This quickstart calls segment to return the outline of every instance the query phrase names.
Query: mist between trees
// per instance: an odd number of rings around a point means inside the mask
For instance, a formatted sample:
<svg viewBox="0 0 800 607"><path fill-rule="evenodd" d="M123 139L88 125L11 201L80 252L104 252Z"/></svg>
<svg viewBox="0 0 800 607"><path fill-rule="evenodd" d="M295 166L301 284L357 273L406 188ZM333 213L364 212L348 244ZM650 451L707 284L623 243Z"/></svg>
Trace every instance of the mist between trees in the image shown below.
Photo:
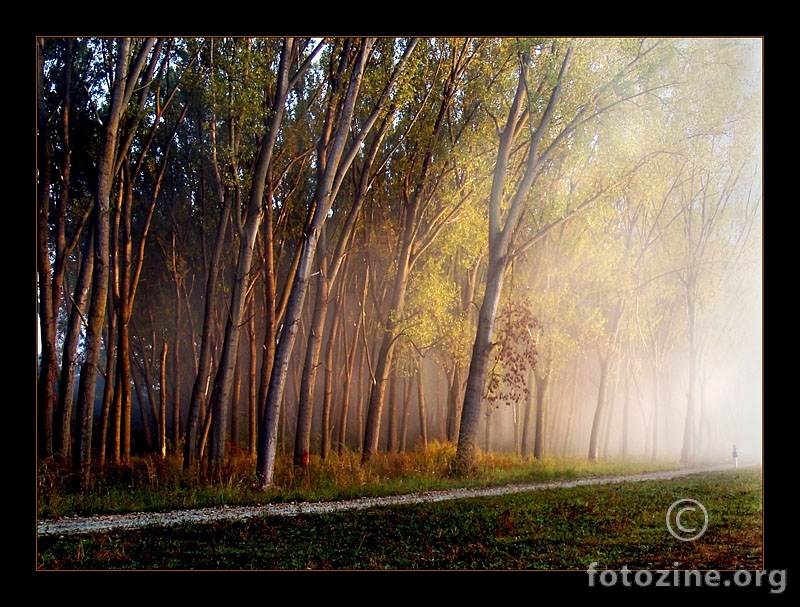
<svg viewBox="0 0 800 607"><path fill-rule="evenodd" d="M39 456L66 458L85 488L95 464L124 463L138 452L180 455L186 472L220 469L233 452L250 453L261 486L271 486L276 453L292 451L296 466L341 450L359 451L365 464L377 452L415 449L434 439L458 444L454 472L468 473L479 449L546 457L728 458L734 442L742 457L758 458L761 450L761 38L372 38L37 38L37 333L37 441Z"/></svg>

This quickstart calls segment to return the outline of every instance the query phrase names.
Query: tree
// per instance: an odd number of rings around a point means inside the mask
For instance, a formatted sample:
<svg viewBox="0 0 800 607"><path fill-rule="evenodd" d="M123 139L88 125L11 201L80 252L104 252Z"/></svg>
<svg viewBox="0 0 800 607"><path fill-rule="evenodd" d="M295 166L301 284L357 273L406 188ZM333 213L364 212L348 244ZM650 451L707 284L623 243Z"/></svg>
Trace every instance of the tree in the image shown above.
<svg viewBox="0 0 800 607"><path fill-rule="evenodd" d="M669 159L669 186L665 188L663 218L656 224L661 236L663 250L670 263L663 276L680 282L686 322L688 359L685 415L681 461L688 463L695 459L702 359L714 322L716 293L735 268L758 217L760 206L760 140L758 133L761 118L760 91L750 70L753 53L752 41L745 39L680 40L677 68L682 75L681 83L666 91L669 129L663 137L673 153Z"/></svg>
<svg viewBox="0 0 800 607"><path fill-rule="evenodd" d="M341 400L340 417L338 427L338 453L341 454L345 448L347 436L347 421L351 398L351 389L354 373L356 357L363 350L359 348L360 338L362 332L366 302L369 284L368 285L369 274L364 275L363 288L359 289L357 284L355 291L361 290L361 296L357 304L357 319L353 323L352 342L348 349L346 330L341 332L344 336L344 347L347 352L347 359L345 367L343 384L341 392ZM358 436L362 437L360 423L357 430ZM346 311L342 305L342 314Z"/></svg>
<svg viewBox="0 0 800 607"><path fill-rule="evenodd" d="M631 214L621 216L616 223L620 227L618 231L623 242L619 248L616 261L611 257L613 267L611 271L596 274L608 280L614 280L612 285L601 285L596 289L597 307L603 316L603 330L596 344L596 349L599 366L599 384L589 443L588 456L589 461L598 461L600 457L601 430L605 424L610 404L610 383L615 375L615 366L623 337L624 319L632 293L631 271L629 266L631 262L630 251L633 245L633 235L638 216L636 209ZM632 209L624 202L621 206L627 210Z"/></svg>
<svg viewBox="0 0 800 607"><path fill-rule="evenodd" d="M549 417L548 404L552 387L570 356L576 352L579 342L593 324L592 311L582 299L581 280L575 278L585 275L584 263L585 229L577 219L545 238L515 265L513 289L517 298L523 299L536 315L538 326L532 327L529 339L535 341L537 353L536 364L529 367L529 382L535 389L529 390L520 443L521 453L527 456L531 442L533 447L532 453L535 458L542 458L555 442L554 437L548 436Z"/></svg>
<svg viewBox="0 0 800 607"><path fill-rule="evenodd" d="M37 41L37 228L37 275L39 291L39 301L38 312L40 323L41 352L37 387L38 417L39 421L37 443L39 456L50 456L53 452L53 419L56 401L55 384L57 370L56 349L55 313L53 280L51 272L48 227L50 203L51 171L50 144L48 134L48 109L45 98L45 41L40 37Z"/></svg>
<svg viewBox="0 0 800 607"><path fill-rule="evenodd" d="M652 457L664 452L665 425L684 428L687 461L712 436L709 412L741 397L714 398L724 367L739 365L726 350L741 312L721 307L740 288L736 272L743 260L757 264L760 203L759 89L741 78L751 41L675 39L351 38L218 38L152 39L43 38L37 41L37 326L42 337L37 383L37 455L67 459L85 488L94 464L130 460L153 429L149 449L165 455L171 421L173 447L182 449L185 473L224 472L232 441L244 445L244 401L248 399L249 446L261 487L272 484L276 452L294 447L294 462L303 466L315 445L315 425L322 416L321 454L357 445L364 465L385 446L390 452L434 437L458 442L454 472L469 471L488 404L513 403L517 447L538 457L569 448L597 457L616 448L618 397L638 394ZM542 323L528 333L520 319L520 306ZM679 346L691 355L692 364L676 363ZM528 347L535 343L537 362L532 371ZM632 430L637 404L627 399ZM506 415L493 415L492 433Z"/></svg>
<svg viewBox="0 0 800 607"><path fill-rule="evenodd" d="M113 183L122 114L133 94L155 39L149 39L143 42L134 54L132 42L128 37L108 42L113 59L113 74L109 74L111 85L108 111L104 121L102 145L98 159L98 171L94 213L94 264L86 338L86 361L81 369L79 392L79 417L80 431L76 437L75 452L73 464L81 489L88 488L91 478L92 427L95 389L109 287L110 198Z"/></svg>
<svg viewBox="0 0 800 607"><path fill-rule="evenodd" d="M440 41L441 49L433 44L430 68L433 74L448 70L440 91L432 87L406 112L404 118L408 123L408 132L416 132L413 142L404 141L402 148L406 153L391 170L403 175L399 191L395 194L402 202L394 276L387 316L382 322L383 334L375 366L374 382L371 388L362 451L362 464L367 464L378 448L382 414L387 384L404 315L410 274L423 253L428 249L446 226L455 218L467 197L458 191L452 196L442 196L438 188L452 171L453 161L443 144L449 140L452 149L461 138L478 107L472 103L453 112L457 99L464 91L463 81L468 68L481 46L481 41L466 40ZM463 184L463 190L470 190L469 184ZM428 100L431 94L437 95L432 100Z"/></svg>
<svg viewBox="0 0 800 607"><path fill-rule="evenodd" d="M318 259L317 287L313 313L306 350L298 408L297 430L295 437L294 462L297 466L307 466L310 449L310 438L316 376L322 343L322 334L326 322L330 294L335 284L363 206L375 179L376 172L386 163L386 159L380 160L378 155L394 115L393 107L380 118L380 125L364 143L364 153L355 190L350 197L352 201L349 209L340 211L337 215L345 214L334 250L329 252L327 230L332 222L328 222L321 232ZM369 113L364 120L366 124L374 123L382 111L396 82L416 44L415 38L406 47L401 61L397 66L389 65L393 72L384 80L377 80L383 90L377 94L378 102L375 107L367 107ZM327 436L327 418L324 414L323 435ZM393 47L394 41L389 39L384 42ZM327 439L323 439L323 444L327 445Z"/></svg>
<svg viewBox="0 0 800 607"><path fill-rule="evenodd" d="M287 373L310 276L311 264L316 252L319 236L340 186L364 140L377 121L382 107L386 100L384 96L348 147L347 143L364 73L375 42L375 38L366 38L359 41L349 39L345 41L339 57L332 55L331 71L335 76L331 102L317 150L317 181L314 200L309 213L310 220L304 232L298 268L293 281L270 379L258 450L257 473L262 487L266 488L272 485L279 415L284 393ZM343 86L339 87L339 78Z"/></svg>
<svg viewBox="0 0 800 607"><path fill-rule="evenodd" d="M682 180L678 157L670 155L662 158L637 176L635 182L640 185L633 196L639 196L645 201L638 205L641 212L636 241L639 260L635 267L635 281L636 289L632 315L634 319L634 330L650 365L651 379L652 409L649 432L650 456L654 462L659 458L659 437L662 412L661 376L670 351L675 346L681 327L679 310L681 306L679 290L674 286L676 280L668 254L669 240L664 232L676 218L669 210L672 191Z"/></svg>
<svg viewBox="0 0 800 607"><path fill-rule="evenodd" d="M499 143L488 206L489 218L489 257L484 297L480 310L464 400L455 466L457 473L466 473L473 467L476 457L476 438L493 338L495 321L505 273L511 261L555 228L594 204L617 182L623 180L632 167L623 167L606 182L587 189L573 191L571 198L579 201L561 210L561 216L544 225L522 227L521 222L534 184L558 152L579 156L573 147L595 119L620 108L621 103L647 95L650 84L634 79L638 65L654 54L660 42L626 41L615 48L596 48L594 40L585 46L575 41L519 43L517 84L502 127L498 126ZM567 77L576 47L583 66L574 76ZM538 76L540 84L534 89L533 76ZM596 142L590 133L588 143L590 148ZM529 137L523 138L527 124Z"/></svg>
<svg viewBox="0 0 800 607"><path fill-rule="evenodd" d="M260 142L253 171L249 197L243 222L236 225L240 241L235 280L233 285L218 369L214 379L211 402L214 419L210 455L212 463L217 466L221 465L226 455L228 414L233 377L236 364L240 329L245 323L243 315L246 305L246 300L251 287L250 273L255 243L264 214L264 190L287 99L290 91L305 69L309 67L316 50L291 74L292 69L298 61L297 57L299 53L293 38L285 38L281 47L276 86L270 101L269 121L263 138Z"/></svg>
<svg viewBox="0 0 800 607"><path fill-rule="evenodd" d="M747 228L730 238L726 216L738 204L745 204L745 225L751 224L759 205L760 196L757 190L752 189L749 182L751 175L746 172L746 164L730 165L726 163L719 167L710 167L710 170L690 167L691 177L680 195L681 222L686 241L686 253L685 264L678 274L684 289L688 331L689 367L688 387L686 392L687 404L681 460L684 464L694 462L696 452L697 414L701 361L703 353L701 314L708 301L708 281L718 282L720 274L707 272L714 265L723 264L735 258L737 251L746 240Z"/></svg>
<svg viewBox="0 0 800 607"><path fill-rule="evenodd" d="M508 206L505 222L501 224L501 216L508 165L515 143L529 117L529 109L525 105L530 69L530 56L526 53L521 54L518 84L505 125L500 133L500 139L489 204L489 257L485 292L479 315L477 331L472 354L462 412L457 451L456 470L461 473L468 472L474 464L479 415L484 396L494 332L494 326L505 272L510 262L511 238L522 211L522 204L533 184L539 153L536 148L548 127L561 91L572 53L570 48L565 55L555 84L550 91L547 107L530 141L525 175Z"/></svg>
<svg viewBox="0 0 800 607"><path fill-rule="evenodd" d="M183 463L184 472L196 469L201 449L201 423L209 382L213 372L212 365L212 331L216 307L215 293L224 249L226 231L230 220L231 209L233 204L233 190L225 186L217 161L216 118L217 106L212 98L210 105L212 118L210 130L211 144L211 156L213 160L215 192L221 206L213 248L207 271L200 343L200 349L195 377L192 388L189 406L184 444ZM209 65L207 69L213 68L215 59L213 40L206 60Z"/></svg>
<svg viewBox="0 0 800 607"><path fill-rule="evenodd" d="M487 407L497 409L502 404L512 406L517 414L526 403L531 391L527 381L529 372L537 369L538 342L541 331L541 323L532 311L529 298L522 297L507 299L498 314L496 338L492 354L492 361L487 380L486 395ZM537 384L537 444L541 444L540 434L543 430L543 400L545 392L542 385ZM535 453L535 457L541 457L542 453ZM519 420L519 414L514 417Z"/></svg>
<svg viewBox="0 0 800 607"><path fill-rule="evenodd" d="M144 83L136 92L136 112L124 122L124 131L132 146L144 116L145 107L152 90L158 99L155 105L153 125L145 129L136 145L136 153L130 148L118 161L122 171L121 190L114 216L114 227L111 242L112 277L112 298L117 319L118 335L115 404L119 409L120 426L115 426L114 461L129 462L131 454L131 416L132 396L131 385L130 336L129 327L145 256L148 235L168 164L169 154L178 130L188 110L188 104L172 118L167 114L180 83L181 75L172 87L163 84L174 42L158 39L153 50L153 57L143 75ZM134 208L134 190L148 162L153 170L148 196L142 196L140 217ZM139 238L134 256L134 215L140 221ZM162 124L170 128L162 141L157 141ZM161 57L163 51L164 58L156 75L156 59Z"/></svg>
<svg viewBox="0 0 800 607"><path fill-rule="evenodd" d="M96 173L90 160L95 150L99 128L88 110L88 86L94 79L89 70L91 56L88 43L68 39L39 38L38 43L37 130L38 191L37 198L37 277L39 289L39 331L42 345L37 393L39 430L37 443L42 456L54 453L66 460L72 453L72 419L75 381L81 328L81 316L85 315L93 257L84 251L92 251L92 244L83 244L91 235L89 216L92 210L91 199ZM61 345L61 371L58 381L58 396L54 392L59 361L57 354ZM75 292L70 296L69 278L75 283Z"/></svg>

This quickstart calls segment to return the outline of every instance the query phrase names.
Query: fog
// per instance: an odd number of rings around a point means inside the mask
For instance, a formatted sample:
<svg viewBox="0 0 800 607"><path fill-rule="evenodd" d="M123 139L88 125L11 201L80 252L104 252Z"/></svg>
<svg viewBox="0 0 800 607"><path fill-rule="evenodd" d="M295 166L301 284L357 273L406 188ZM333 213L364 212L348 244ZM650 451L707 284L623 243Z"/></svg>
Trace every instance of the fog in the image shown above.
<svg viewBox="0 0 800 607"><path fill-rule="evenodd" d="M732 447L736 444L741 462L761 463L763 442L762 361L763 350L762 319L763 303L760 248L755 248L748 263L742 264L720 289L719 295L709 299L697 332L703 335L698 373L697 400L694 423L695 461L730 462ZM628 458L678 462L683 449L690 367L686 331L676 331L667 357L658 376L658 388L654 387L652 365L640 351L634 361L621 354L609 381L608 408L601 428L600 459ZM544 405L544 458L587 458L591 429L597 403L600 378L598 358L591 344L577 344L577 349L551 377ZM527 386L531 403L500 401L494 406L484 401L478 445L484 451L533 455L536 420L536 384L528 377ZM423 370L428 441L447 441L448 372L432 354L424 359ZM394 431L400 449L413 449L420 441L419 402L416 384L419 378L413 374L402 379L395 406ZM686 313L685 306L679 305L672 310L678 327ZM356 428L356 404L351 404L349 428ZM383 423L381 449L388 444L388 422ZM526 409L529 416L527 442L522 441ZM402 442L403 413L406 399L406 440ZM653 429L656 390L658 398L655 438ZM359 438L353 431L349 439L354 447Z"/></svg>
<svg viewBox="0 0 800 607"><path fill-rule="evenodd" d="M726 334L710 337L706 355L701 365L698 407L695 420L696 460L730 461L733 444L737 445L740 461L761 463L763 431L762 370L763 366L762 301L760 269L750 279L750 288L738 298L729 300L728 308L717 312L718 316L729 316L735 324ZM599 371L596 357L585 355L574 359L555 380L545 406L545 454L552 457L567 456L586 458L592 421L598 398ZM625 380L622 375L616 377L609 392L609 407L600 451L603 458L625 457L650 458L653 454L653 384L645 363L634 365L645 371L629 377L627 412ZM660 379L656 447L657 460L678 460L683 446L690 364L684 348L678 346L664 366ZM513 452L519 449L520 424L515 424L515 418L521 414L511 406L500 405L489 417L491 444L504 451ZM574 381L576 386L561 385ZM481 437L485 435L485 417Z"/></svg>

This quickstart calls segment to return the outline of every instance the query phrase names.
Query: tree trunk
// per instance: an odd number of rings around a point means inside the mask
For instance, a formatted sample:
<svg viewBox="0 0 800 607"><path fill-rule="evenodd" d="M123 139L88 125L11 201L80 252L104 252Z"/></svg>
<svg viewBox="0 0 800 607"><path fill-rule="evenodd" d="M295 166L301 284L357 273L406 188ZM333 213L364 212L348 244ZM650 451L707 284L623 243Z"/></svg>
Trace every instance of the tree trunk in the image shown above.
<svg viewBox="0 0 800 607"><path fill-rule="evenodd" d="M74 61L74 40L66 39L63 93L61 112L61 134L62 140L60 178L61 183L60 194L56 202L54 239L55 243L52 284L53 319L57 319L62 302L66 299L65 280L66 259L76 248L92 208L88 206L73 230L71 245L66 243L67 210L71 201L71 172L72 148L70 128ZM72 453L71 438L71 420L73 409L76 366L75 360L77 344L77 334L80 320L74 307L79 304L79 312L85 313L91 267L84 271L88 259L92 261L92 255L84 252L72 306L64 305L70 312L62 356L58 395L53 424L54 452L64 460ZM50 181L49 166L43 174L43 180ZM87 245L86 250L91 251L93 245ZM51 154L48 146L44 153Z"/></svg>
<svg viewBox="0 0 800 607"><path fill-rule="evenodd" d="M198 368L192 390L188 414L184 447L183 471L190 471L196 468L200 454L200 439L201 425L208 387L212 372L212 330L215 316L217 282L220 270L226 227L230 218L232 196L230 192L220 192L223 204L216 235L214 248L207 276L202 330Z"/></svg>
<svg viewBox="0 0 800 607"><path fill-rule="evenodd" d="M287 306L284 324L276 351L270 380L264 417L259 438L257 471L263 488L268 488L272 483L273 466L276 453L278 424L292 352L292 348L299 328L302 306L310 273L310 263L316 247L316 229L312 226L306 231L302 247L304 251L292 287L292 293Z"/></svg>
<svg viewBox="0 0 800 607"><path fill-rule="evenodd" d="M568 451L571 434L570 433L571 429L575 426L576 420L577 397L578 377L578 363L574 361L573 374L570 384L571 384L569 408L569 413L566 426L564 433L564 439L562 447L562 456L566 455Z"/></svg>
<svg viewBox="0 0 800 607"><path fill-rule="evenodd" d="M227 454L229 411L231 404L235 371L238 365L238 348L241 327L244 323L244 314L246 306L246 298L250 288L249 276L256 236L262 213L259 200L259 209L248 216L248 220L241 239L236 267L236 277L233 285L230 304L226 317L225 329L218 368L214 379L211 398L211 404L214 422L211 428L209 457L213 467L218 467L222 465ZM259 189L258 184L253 184L254 191Z"/></svg>
<svg viewBox="0 0 800 607"><path fill-rule="evenodd" d="M614 427L614 421L617 414L617 390L619 375L615 364L610 371L610 391L608 395L608 405L605 426L605 433L603 442L602 455L604 458L608 458L611 452L611 438Z"/></svg>
<svg viewBox="0 0 800 607"><path fill-rule="evenodd" d="M105 319L109 287L110 196L114 176L113 171L120 120L125 103L130 44L130 40L124 38L117 41L117 52L115 73L111 89L110 107L104 128L98 167L98 178L95 201L95 259L86 340L86 364L82 366L79 400L80 433L76 437L76 450L73 467L78 479L79 487L83 490L88 489L91 479L91 454L94 399L96 387L97 369L102 342L102 331Z"/></svg>
<svg viewBox="0 0 800 607"><path fill-rule="evenodd" d="M290 287L294 280L302 252L302 248L298 247L288 272L286 278L280 305L277 298L277 287L276 283L273 227L274 223L272 205L266 205L266 217L264 221L264 258L263 262L264 298L265 311L264 318L264 330L263 353L260 373L258 397L258 414L256 436L256 446L252 454L257 456L258 429L263 424L269 381L274 363L276 349L278 324L284 314L290 292Z"/></svg>
<svg viewBox="0 0 800 607"><path fill-rule="evenodd" d="M341 456L346 446L347 432L347 421L349 409L351 386L355 371L356 356L359 351L358 345L364 316L363 311L366 304L366 297L368 289L368 274L365 274L365 279L360 304L360 311L353 332L353 340L352 345L349 350L342 392L342 404L340 414L338 452ZM347 332L343 330L345 350L347 348ZM357 433L361 435L361 427L359 422ZM344 313L344 306L342 306L342 313Z"/></svg>
<svg viewBox="0 0 800 607"><path fill-rule="evenodd" d="M162 459L166 457L167 449L167 374L166 370L168 350L168 341L164 338L162 346L162 350L160 364L160 413L158 417L159 454Z"/></svg>
<svg viewBox="0 0 800 607"><path fill-rule="evenodd" d="M367 59L374 43L375 39L365 39L362 43L344 100L335 135L331 140L331 148L319 151L320 157L325 151L325 168L320 167L321 174L318 180L311 223L304 231L300 261L292 286L270 379L264 417L259 442L257 472L261 486L265 489L272 485L277 441L277 432L280 410L283 400L287 373L310 276L310 268L316 251L319 234L326 220L333 201L331 196L334 188L334 180L340 172L346 172L353 158L348 158L342 165L342 158L354 111Z"/></svg>
<svg viewBox="0 0 800 607"><path fill-rule="evenodd" d="M397 370L395 367L395 371L390 380L391 384L389 403L387 431L387 453L394 453L398 451L398 439L397 416L400 387L399 378L397 374Z"/></svg>
<svg viewBox="0 0 800 607"><path fill-rule="evenodd" d="M359 452L363 452L364 442L363 443L364 433L364 418L363 414L364 404L364 390L358 390L355 426L356 424L357 445ZM367 371L366 368L368 350L360 350L359 373L359 384L363 386L366 382L364 380Z"/></svg>
<svg viewBox="0 0 800 607"><path fill-rule="evenodd" d="M654 463L658 458L658 441L660 408L659 404L660 398L660 362L656 344L654 344L654 358L652 368L653 390L653 409L651 458Z"/></svg>
<svg viewBox="0 0 800 607"><path fill-rule="evenodd" d="M183 282L183 277L179 275L177 268L175 223L173 219L172 246L172 266L174 281L175 330L174 335L174 343L172 351L172 443L173 450L177 453L181 434L181 423L182 381L180 349L182 325L181 289ZM166 428L166 419L163 424Z"/></svg>
<svg viewBox="0 0 800 607"><path fill-rule="evenodd" d="M77 361L77 351L81 329L81 320L85 316L90 286L90 279L93 269L94 230L90 228L87 235L86 247L82 257L79 274L75 287L72 307L66 332L63 350L61 378L59 384L58 430L60 434L59 447L59 455L63 458L68 458L72 452L72 429L75 380L78 366Z"/></svg>
<svg viewBox="0 0 800 607"><path fill-rule="evenodd" d="M540 374L534 371L534 375L536 384L536 422L535 433L534 450L533 454L536 459L542 459L545 455L545 443L546 439L545 432L545 423L546 413L545 409L547 392L549 384L549 376L546 374Z"/></svg>
<svg viewBox="0 0 800 607"><path fill-rule="evenodd" d="M484 438L484 451L488 453L491 449L491 423L492 417L495 412L495 409L493 405L491 405L487 408L485 417Z"/></svg>
<svg viewBox="0 0 800 607"><path fill-rule="evenodd" d="M446 439L451 442L457 440L457 431L460 420L460 407L461 403L460 384L460 365L454 359L450 375L450 381L448 393L447 425L446 434Z"/></svg>
<svg viewBox="0 0 800 607"><path fill-rule="evenodd" d="M326 228L323 224L321 229L316 292L313 313L307 343L301 382L294 450L294 465L300 467L307 468L310 454L311 429L313 418L313 411L315 387L322 343L322 336L327 315L327 308L329 304L330 282L328 278L328 268Z"/></svg>
<svg viewBox="0 0 800 607"><path fill-rule="evenodd" d="M242 363L243 365L242 355L237 351L236 361L237 361L234 371L231 399L230 420L230 438L231 446L234 451L239 447L239 421L241 404L242 382Z"/></svg>
<svg viewBox="0 0 800 607"><path fill-rule="evenodd" d="M517 87L499 143L489 202L489 258L484 299L479 312L477 332L473 347L464 401L455 465L456 474L467 474L474 468L476 457L476 439L494 333L494 325L505 273L512 256L513 240L522 211L537 174L540 158L539 145L554 113L572 56L570 48L564 58L555 85L552 89L544 112L527 145L527 160L522 178L518 183L507 207L505 221L500 221L504 203L509 159L517 137L528 120L527 98L528 92L527 80L529 69L526 56L521 57L520 70ZM586 200L573 210L526 241L526 246L530 246L591 202Z"/></svg>
<svg viewBox="0 0 800 607"><path fill-rule="evenodd" d="M323 226L320 236L320 240L318 284L311 329L306 348L306 358L303 371L303 383L300 396L297 433L295 443L294 464L300 467L307 458L303 455L310 450L311 421L313 416L313 408L316 374L319 363L322 334L325 326L330 295L335 285L346 256L350 242L373 179L372 173L375 160L391 121L389 113L382 123L379 129L372 138L362 167L357 191L353 197L353 202L340 231L335 249L329 256L327 229Z"/></svg>
<svg viewBox="0 0 800 607"><path fill-rule="evenodd" d="M626 305L625 297L621 297L616 302L610 315L609 337L604 354L601 345L597 346L600 376L597 401L591 433L588 460L597 462L600 458L600 448L601 432L607 420L609 382L619 348L621 323Z"/></svg>
<svg viewBox="0 0 800 607"><path fill-rule="evenodd" d="M126 152L120 154L115 162L123 171L117 212L114 218L114 230L111 236L111 254L115 268L112 293L114 297L114 312L118 317L118 384L122 391L119 397L121 408L121 458L123 463L129 463L131 454L132 378L130 355L131 347L129 325L133 311L133 305L144 260L149 229L167 166L167 157L178 126L186 115L186 108L177 121L161 152L161 167L156 176L148 205L144 208L145 212L135 261L133 253L133 235L132 226L134 186L148 157L164 112L172 97L168 98L159 108L152 127L138 148L138 160L130 150L136 132L143 116L143 111L154 77L157 60L165 44L163 39L154 42L156 46L143 77L143 84L138 87L137 111L125 123L126 138L122 143ZM139 62L147 59L149 52L139 55ZM128 98L132 97L133 89L128 92Z"/></svg>
<svg viewBox="0 0 800 607"><path fill-rule="evenodd" d="M405 306L405 299L411 266L411 250L415 229L415 210L411 208L406 211L406 220L402 244L398 259L391 304L387 318L384 323L383 337L376 362L374 382L371 389L367 415L362 454L362 464L366 464L378 450L382 412L387 384L392 364L393 354L398 337L396 333L396 320L402 318Z"/></svg>
<svg viewBox="0 0 800 607"><path fill-rule="evenodd" d="M535 404L535 390L529 388L525 403L523 424L521 440L521 455L526 458L529 452L531 417ZM529 368L528 375L528 385L535 388L535 378L533 368Z"/></svg>
<svg viewBox="0 0 800 607"><path fill-rule="evenodd" d="M116 332L116 315L110 314L105 342L112 346L106 353L105 370L105 382L102 400L100 422L99 461L101 468L106 464L108 443L109 421L112 413L116 379L115 380L116 358L115 354ZM118 447L120 443L116 440L111 446L114 462L118 461L119 452Z"/></svg>
<svg viewBox="0 0 800 607"><path fill-rule="evenodd" d="M216 422L211 437L210 457L214 466L220 466L224 460L227 444L226 423L234 371L236 362L234 354L238 349L240 328L243 324L243 315L250 286L250 270L256 241L264 214L264 191L290 87L289 71L293 66L293 60L296 55L294 38L286 38L281 52L275 96L272 100L269 116L270 123L259 148L253 173L244 225L241 232L235 279L232 290L220 360L212 392L211 404Z"/></svg>
<svg viewBox="0 0 800 607"><path fill-rule="evenodd" d="M130 269L132 261L131 215L132 209L133 187L127 172L123 171L124 177L120 195L119 208L115 216L115 231L112 235L112 245L111 256L116 269L113 283L114 305L117 321L118 332L116 385L120 391L115 397L115 403L119 404L119 418L121 425L117 430L120 436L120 462L124 465L129 464L131 452L132 378L130 351L130 333L129 329L130 315Z"/></svg>
<svg viewBox="0 0 800 607"><path fill-rule="evenodd" d="M130 356L129 330L127 322L118 321L118 336L116 385L119 390L119 398L115 397L115 402L118 403L120 424L119 433L121 439L119 462L124 465L130 464L131 448L132 378Z"/></svg>
<svg viewBox="0 0 800 607"><path fill-rule="evenodd" d="M321 458L325 459L329 456L331 437L333 429L332 418L333 379L334 363L334 350L337 343L340 330L340 321L341 315L337 309L334 316L326 349L325 365L324 391L322 417ZM342 294L340 289L340 299Z"/></svg>
<svg viewBox="0 0 800 607"><path fill-rule="evenodd" d="M417 364L418 405L419 409L420 436L423 449L427 449L428 441L427 416L423 368L423 359L419 357Z"/></svg>
<svg viewBox="0 0 800 607"><path fill-rule="evenodd" d="M468 375L460 426L455 465L457 474L467 474L472 471L477 457L476 440L483 401L494 332L494 325L502 287L505 268L500 259L490 263L484 299L479 312L477 331L472 353Z"/></svg>
<svg viewBox="0 0 800 607"><path fill-rule="evenodd" d="M405 453L407 450L408 426L411 408L411 399L410 395L412 387L411 381L407 378L403 378L403 402L401 422L399 444L399 451Z"/></svg>
<svg viewBox="0 0 800 607"><path fill-rule="evenodd" d="M689 371L688 388L686 394L687 406L684 424L683 443L681 454L681 464L694 464L695 454L695 412L696 402L698 365L696 321L696 314L694 294L695 285L694 276L691 275L686 287L687 297L687 306L689 341Z"/></svg>
<svg viewBox="0 0 800 607"><path fill-rule="evenodd" d="M56 404L56 394L55 383L58 370L56 356L56 331L53 295L53 277L51 271L49 245L49 227L48 223L50 208L51 170L47 107L45 101L44 40L40 37L37 41L37 178L37 260L39 333L41 346L37 383L37 443L39 457L49 457L54 453L53 432L54 411Z"/></svg>
<svg viewBox="0 0 800 607"><path fill-rule="evenodd" d="M201 432L199 437L198 454L199 460L201 461L206 457L209 436L213 419L213 411L209 401L204 408L204 414L202 420ZM207 466L206 469L212 473L211 466Z"/></svg>
<svg viewBox="0 0 800 607"><path fill-rule="evenodd" d="M137 381L133 376L131 380L135 389L136 399L138 405L142 430L144 451L148 453L152 451L152 442L150 424L146 411L141 382ZM129 464L130 462L130 455L131 449L129 449L129 455L127 460L124 460ZM142 375L141 370L139 375Z"/></svg>
<svg viewBox="0 0 800 607"><path fill-rule="evenodd" d="M607 387L610 363L610 353L605 356L599 356L600 368L600 375L597 399L591 432L588 456L589 460L595 462L600 460L600 431L605 420L605 414L608 402L607 397Z"/></svg>
<svg viewBox="0 0 800 607"><path fill-rule="evenodd" d="M248 425L248 453L250 457L255 457L257 450L258 404L258 377L257 373L258 365L258 359L257 344L255 324L255 314L251 314L248 325L250 338L249 367L249 372Z"/></svg>
<svg viewBox="0 0 800 607"><path fill-rule="evenodd" d="M630 455L629 427L630 419L630 371L625 374L624 389L623 415L622 438L621 457L627 459Z"/></svg>
<svg viewBox="0 0 800 607"><path fill-rule="evenodd" d="M142 347L141 342L139 342L142 359L144 366L138 365L145 384L151 414L154 424L156 436L160 435L158 429L160 416L159 411L159 397L156 393L156 374L153 370L157 362L157 347L158 339L154 328L151 333L152 354L151 357L147 357L146 348ZM151 326L153 325L151 315Z"/></svg>

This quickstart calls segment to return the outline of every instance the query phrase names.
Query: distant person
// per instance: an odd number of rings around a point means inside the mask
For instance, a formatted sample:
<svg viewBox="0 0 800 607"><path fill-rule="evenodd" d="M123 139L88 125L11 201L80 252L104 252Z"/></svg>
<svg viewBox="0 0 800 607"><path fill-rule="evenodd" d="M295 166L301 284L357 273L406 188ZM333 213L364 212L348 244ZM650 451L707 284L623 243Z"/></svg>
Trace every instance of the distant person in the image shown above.
<svg viewBox="0 0 800 607"><path fill-rule="evenodd" d="M734 468L738 468L738 452L736 446L737 445L733 445L732 456L734 467Z"/></svg>

